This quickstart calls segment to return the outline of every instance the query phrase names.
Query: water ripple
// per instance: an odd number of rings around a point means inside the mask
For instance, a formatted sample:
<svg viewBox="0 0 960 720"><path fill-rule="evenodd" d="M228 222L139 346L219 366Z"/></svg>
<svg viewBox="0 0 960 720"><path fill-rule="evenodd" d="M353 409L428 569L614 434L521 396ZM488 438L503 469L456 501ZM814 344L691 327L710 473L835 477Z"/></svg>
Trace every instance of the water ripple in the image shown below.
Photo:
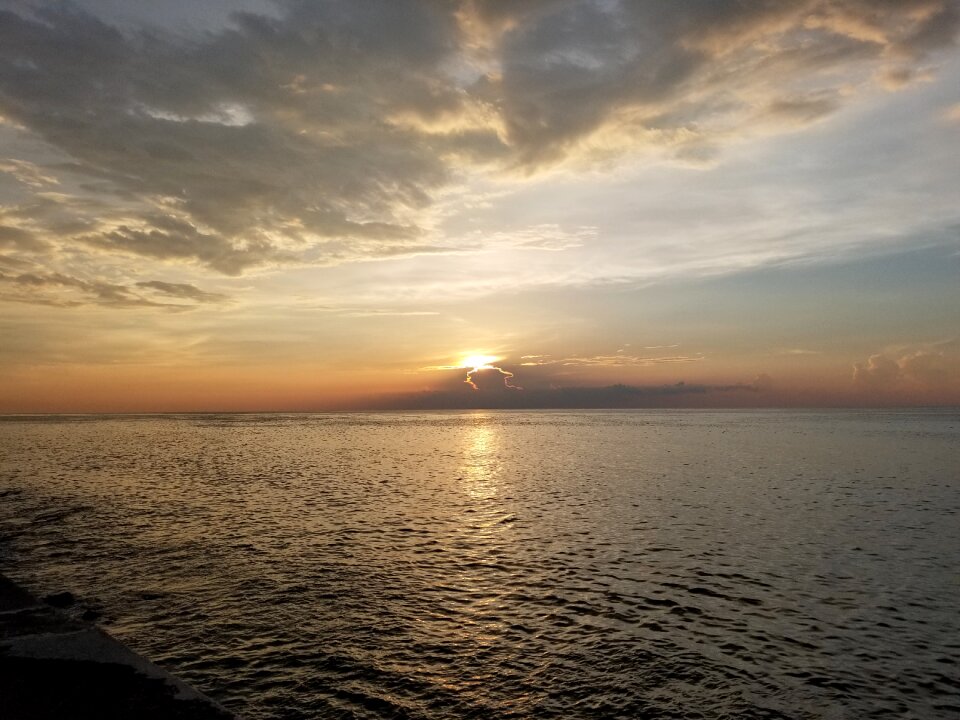
<svg viewBox="0 0 960 720"><path fill-rule="evenodd" d="M960 486L952 470L960 420L954 412L901 413L571 412L2 418L0 429L0 557L9 573L43 591L71 590L103 614L111 631L252 720L263 718L956 718L960 625L955 609Z"/></svg>

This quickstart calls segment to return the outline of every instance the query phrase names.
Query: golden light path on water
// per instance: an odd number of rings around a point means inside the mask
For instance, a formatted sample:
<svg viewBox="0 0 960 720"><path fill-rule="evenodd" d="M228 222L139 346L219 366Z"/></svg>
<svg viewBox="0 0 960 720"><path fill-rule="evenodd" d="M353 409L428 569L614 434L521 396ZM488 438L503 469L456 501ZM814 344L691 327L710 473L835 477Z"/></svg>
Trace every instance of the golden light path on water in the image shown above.
<svg viewBox="0 0 960 720"><path fill-rule="evenodd" d="M488 414L474 416L474 425L465 432L463 456L463 460L459 470L464 489L474 500L492 500L500 493L500 485L501 463L499 459L500 441L500 427L492 423Z"/></svg>
<svg viewBox="0 0 960 720"><path fill-rule="evenodd" d="M491 577L483 571L508 567L503 561L516 553L516 538L512 528L514 518L510 476L504 469L505 437L504 428L491 413L479 412L471 415L466 426L461 430L460 459L457 471L459 489L466 504L461 516L460 542L469 549L470 561L456 575L455 582L461 592L470 597L470 602L462 605L458 627L452 634L460 645L478 648L483 652L500 645L502 636L509 628L502 611L505 597L511 593L513 571L506 576L496 573L497 582L491 582ZM488 678L470 668L456 676L456 680L446 686L461 696L480 701L484 695L476 689L488 684ZM510 711L522 717L533 712L534 696L523 692L512 699Z"/></svg>

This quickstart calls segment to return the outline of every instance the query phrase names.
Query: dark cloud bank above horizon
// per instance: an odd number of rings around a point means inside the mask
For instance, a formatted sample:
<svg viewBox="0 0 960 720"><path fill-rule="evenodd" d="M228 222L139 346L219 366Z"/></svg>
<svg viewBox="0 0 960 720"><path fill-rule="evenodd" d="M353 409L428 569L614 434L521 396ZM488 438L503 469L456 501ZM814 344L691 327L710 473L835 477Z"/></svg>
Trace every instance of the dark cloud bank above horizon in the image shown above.
<svg viewBox="0 0 960 720"><path fill-rule="evenodd" d="M471 383L464 382L464 373L451 370L437 388L422 391L380 395L362 400L356 405L356 409L406 410L457 409L536 409L643 408L712 406L745 400L755 404L757 395L768 387L770 378L763 376L749 384L715 385L681 382L642 386L619 383L603 386L559 385L547 375L525 374L525 387L514 384L515 377L499 368L494 367L471 372L469 376Z"/></svg>

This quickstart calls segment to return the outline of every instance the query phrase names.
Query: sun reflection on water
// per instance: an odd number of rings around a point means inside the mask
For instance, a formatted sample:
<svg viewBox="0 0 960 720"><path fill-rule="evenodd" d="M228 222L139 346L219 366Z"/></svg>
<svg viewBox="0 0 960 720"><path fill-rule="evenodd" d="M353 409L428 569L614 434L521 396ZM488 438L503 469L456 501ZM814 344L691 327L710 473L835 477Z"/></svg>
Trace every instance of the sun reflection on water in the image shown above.
<svg viewBox="0 0 960 720"><path fill-rule="evenodd" d="M501 432L500 426L491 422L489 416L479 415L472 426L465 431L462 461L459 469L459 473L464 491L476 500L488 500L496 497L500 492L502 463L500 458Z"/></svg>

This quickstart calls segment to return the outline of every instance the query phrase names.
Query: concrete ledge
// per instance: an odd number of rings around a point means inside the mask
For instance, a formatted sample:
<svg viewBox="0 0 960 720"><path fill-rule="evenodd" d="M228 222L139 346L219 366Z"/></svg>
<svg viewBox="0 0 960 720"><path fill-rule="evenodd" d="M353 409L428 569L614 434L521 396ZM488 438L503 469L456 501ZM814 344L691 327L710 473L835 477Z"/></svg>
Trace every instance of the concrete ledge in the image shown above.
<svg viewBox="0 0 960 720"><path fill-rule="evenodd" d="M166 718L189 720L228 720L235 717L205 696L131 650L100 629L45 604L0 574L0 718L7 720L56 720L96 718L102 720L141 718L147 720Z"/></svg>

